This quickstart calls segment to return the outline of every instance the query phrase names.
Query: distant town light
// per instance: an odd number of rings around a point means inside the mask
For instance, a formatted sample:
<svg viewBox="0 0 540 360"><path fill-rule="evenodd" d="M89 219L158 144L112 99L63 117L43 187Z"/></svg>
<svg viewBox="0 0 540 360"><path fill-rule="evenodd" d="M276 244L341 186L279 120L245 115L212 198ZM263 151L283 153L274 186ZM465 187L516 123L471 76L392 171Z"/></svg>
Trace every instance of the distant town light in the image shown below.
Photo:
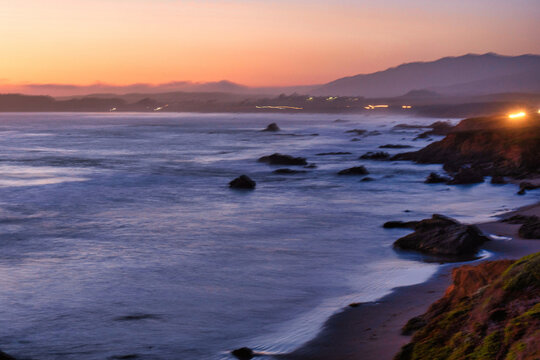
<svg viewBox="0 0 540 360"><path fill-rule="evenodd" d="M402 105L402 109L410 109L413 107L410 105Z"/></svg>
<svg viewBox="0 0 540 360"><path fill-rule="evenodd" d="M303 107L285 106L271 106L269 105L265 106L261 106L257 105L256 108L259 109L273 109L284 110L288 109L297 110L302 110L303 108Z"/></svg>
<svg viewBox="0 0 540 360"><path fill-rule="evenodd" d="M383 104L381 105L368 105L364 107L365 109L370 110L374 110L376 108L388 108L389 106L390 105Z"/></svg>
<svg viewBox="0 0 540 360"><path fill-rule="evenodd" d="M526 113L522 111L521 112L509 114L508 117L511 119L521 118L526 116Z"/></svg>

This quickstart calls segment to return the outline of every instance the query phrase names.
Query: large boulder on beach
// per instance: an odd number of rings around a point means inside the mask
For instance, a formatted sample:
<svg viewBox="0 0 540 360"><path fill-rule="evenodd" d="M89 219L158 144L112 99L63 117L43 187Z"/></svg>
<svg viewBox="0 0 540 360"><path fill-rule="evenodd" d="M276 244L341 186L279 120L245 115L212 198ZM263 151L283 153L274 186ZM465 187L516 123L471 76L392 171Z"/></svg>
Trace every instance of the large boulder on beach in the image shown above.
<svg viewBox="0 0 540 360"><path fill-rule="evenodd" d="M262 162L267 163L271 165L296 165L300 166L307 165L306 158L300 157L294 157L290 155L286 155L278 153L273 154L268 156L264 156L258 159L258 162Z"/></svg>
<svg viewBox="0 0 540 360"><path fill-rule="evenodd" d="M540 219L536 216L529 216L523 223L518 232L520 237L527 239L540 239Z"/></svg>
<svg viewBox="0 0 540 360"><path fill-rule="evenodd" d="M395 241L394 246L401 249L410 250L414 250L434 255L447 256L471 256L476 254L480 246L485 242L490 240L475 226L462 224L451 218L442 215L434 214L432 218L419 221L414 227L414 232Z"/></svg>
<svg viewBox="0 0 540 360"><path fill-rule="evenodd" d="M275 132L280 131L280 130L279 126L275 123L271 123L263 130L261 131L270 132Z"/></svg>
<svg viewBox="0 0 540 360"><path fill-rule="evenodd" d="M231 350L231 354L240 360L249 360L253 358L255 354L254 353L252 349L245 347L241 347L243 348L236 349L232 351Z"/></svg>
<svg viewBox="0 0 540 360"><path fill-rule="evenodd" d="M353 167L339 171L338 174L339 175L365 175L370 174L364 166L355 166L357 167Z"/></svg>
<svg viewBox="0 0 540 360"><path fill-rule="evenodd" d="M254 189L256 186L256 182L246 175L242 175L229 182L229 186L230 188L241 189Z"/></svg>

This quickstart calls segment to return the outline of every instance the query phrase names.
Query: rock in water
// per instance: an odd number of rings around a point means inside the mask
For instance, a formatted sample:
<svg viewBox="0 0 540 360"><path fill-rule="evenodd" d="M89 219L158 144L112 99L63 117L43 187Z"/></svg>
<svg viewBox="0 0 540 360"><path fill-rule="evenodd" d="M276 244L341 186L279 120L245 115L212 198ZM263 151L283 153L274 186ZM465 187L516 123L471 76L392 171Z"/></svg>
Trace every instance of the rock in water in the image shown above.
<svg viewBox="0 0 540 360"><path fill-rule="evenodd" d="M243 189L254 189L256 186L256 182L250 178L246 175L242 175L229 182L229 186L230 188Z"/></svg>
<svg viewBox="0 0 540 360"><path fill-rule="evenodd" d="M293 156L276 153L268 156L264 156L258 159L258 162L263 162L267 163L271 165L307 165L306 158L298 157L293 157Z"/></svg>
<svg viewBox="0 0 540 360"><path fill-rule="evenodd" d="M0 360L16 360L16 359L9 355L1 351L0 352Z"/></svg>
<svg viewBox="0 0 540 360"><path fill-rule="evenodd" d="M431 172L424 182L425 183L429 184L434 183L446 183L450 181L451 179L447 177L443 176L440 175L434 172Z"/></svg>
<svg viewBox="0 0 540 360"><path fill-rule="evenodd" d="M254 357L254 353L252 349L245 347L244 347L232 351L231 354L237 358L241 360L249 360L253 358Z"/></svg>
<svg viewBox="0 0 540 360"><path fill-rule="evenodd" d="M271 123L263 130L261 131L271 132L275 132L280 131L280 130L279 126L275 123Z"/></svg>
<svg viewBox="0 0 540 360"><path fill-rule="evenodd" d="M475 184L484 182L484 176L479 172L471 168L462 168L454 175L453 179L448 182L449 186L450 185Z"/></svg>
<svg viewBox="0 0 540 360"><path fill-rule="evenodd" d="M394 242L395 247L408 250L414 250L434 255L449 256L472 256L476 254L480 245L489 240L486 236L484 236L476 226L462 224L453 219L440 215L434 214L431 219L425 219L417 223L414 227L415 232L399 239Z"/></svg>
<svg viewBox="0 0 540 360"><path fill-rule="evenodd" d="M540 239L540 218L539 218L535 216L532 216L525 220L525 221L518 231L520 237L527 239Z"/></svg>
<svg viewBox="0 0 540 360"><path fill-rule="evenodd" d="M400 221L388 221L383 224L383 228L407 228L414 229L415 227L419 222L417 221L406 221L408 222Z"/></svg>
<svg viewBox="0 0 540 360"><path fill-rule="evenodd" d="M282 169L277 169L273 171L273 173L278 174L291 174L306 173L306 171L304 170L297 170L286 168L280 168Z"/></svg>
<svg viewBox="0 0 540 360"><path fill-rule="evenodd" d="M356 166L358 167L354 167L342 170L338 172L338 175L365 175L370 174L364 166Z"/></svg>
<svg viewBox="0 0 540 360"><path fill-rule="evenodd" d="M368 152L361 156L360 155L360 159L379 160L387 160L391 157L390 156L387 152L381 151L377 151L379 152Z"/></svg>
<svg viewBox="0 0 540 360"><path fill-rule="evenodd" d="M503 176L495 176L497 175L493 176L492 175L491 182L489 183L499 185L507 184L507 182L504 178Z"/></svg>

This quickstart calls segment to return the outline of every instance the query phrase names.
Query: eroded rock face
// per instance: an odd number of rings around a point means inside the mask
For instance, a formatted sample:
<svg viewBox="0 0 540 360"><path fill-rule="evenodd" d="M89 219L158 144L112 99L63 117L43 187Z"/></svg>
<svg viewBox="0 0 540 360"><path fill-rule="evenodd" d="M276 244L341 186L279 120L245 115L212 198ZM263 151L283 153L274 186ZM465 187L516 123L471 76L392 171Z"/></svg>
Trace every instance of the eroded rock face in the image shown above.
<svg viewBox="0 0 540 360"><path fill-rule="evenodd" d="M433 359L511 359L530 360L537 359L540 352L540 342L537 331L540 327L540 253L536 253L516 261L504 260L484 262L477 266L464 265L452 271L453 282L443 297L432 305L426 313L413 319L405 326L404 331L416 331L411 342L403 347L400 353L396 355L395 360Z"/></svg>
<svg viewBox="0 0 540 360"><path fill-rule="evenodd" d="M297 166L307 165L306 158L300 157L294 157L290 155L286 155L278 153L273 154L268 156L264 156L258 159L258 162L263 162L267 163L271 165L299 165Z"/></svg>
<svg viewBox="0 0 540 360"><path fill-rule="evenodd" d="M356 166L358 167L353 167L339 171L338 174L339 175L365 175L370 174L364 166Z"/></svg>
<svg viewBox="0 0 540 360"><path fill-rule="evenodd" d="M414 225L414 232L395 241L394 246L401 249L418 251L433 255L456 257L463 256L474 256L482 244L490 239L484 236L476 226L462 224L453 219L438 214L434 214L431 219L427 219L420 221Z"/></svg>
<svg viewBox="0 0 540 360"><path fill-rule="evenodd" d="M241 189L254 189L256 186L256 182L250 178L246 175L242 175L229 182L229 186L230 188Z"/></svg>

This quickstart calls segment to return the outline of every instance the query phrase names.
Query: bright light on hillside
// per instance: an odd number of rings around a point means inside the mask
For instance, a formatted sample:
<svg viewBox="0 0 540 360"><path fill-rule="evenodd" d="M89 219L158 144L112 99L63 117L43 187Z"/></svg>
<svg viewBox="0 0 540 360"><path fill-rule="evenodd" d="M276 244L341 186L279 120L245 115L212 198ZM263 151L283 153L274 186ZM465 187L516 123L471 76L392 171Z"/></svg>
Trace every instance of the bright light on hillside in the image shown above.
<svg viewBox="0 0 540 360"><path fill-rule="evenodd" d="M522 118L526 116L526 113L522 111L521 112L509 114L508 117L511 119Z"/></svg>

